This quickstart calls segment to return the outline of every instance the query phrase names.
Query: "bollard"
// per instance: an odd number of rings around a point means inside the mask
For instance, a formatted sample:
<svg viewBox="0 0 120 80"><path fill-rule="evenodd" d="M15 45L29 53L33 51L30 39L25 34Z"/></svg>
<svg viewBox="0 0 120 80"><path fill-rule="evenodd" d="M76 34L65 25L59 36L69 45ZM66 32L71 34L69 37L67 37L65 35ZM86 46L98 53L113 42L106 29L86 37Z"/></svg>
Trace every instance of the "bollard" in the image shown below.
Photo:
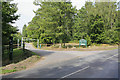
<svg viewBox="0 0 120 80"><path fill-rule="evenodd" d="M37 48L39 48L39 39L37 39Z"/></svg>
<svg viewBox="0 0 120 80"><path fill-rule="evenodd" d="M41 45L40 43L40 47L41 49Z"/></svg>

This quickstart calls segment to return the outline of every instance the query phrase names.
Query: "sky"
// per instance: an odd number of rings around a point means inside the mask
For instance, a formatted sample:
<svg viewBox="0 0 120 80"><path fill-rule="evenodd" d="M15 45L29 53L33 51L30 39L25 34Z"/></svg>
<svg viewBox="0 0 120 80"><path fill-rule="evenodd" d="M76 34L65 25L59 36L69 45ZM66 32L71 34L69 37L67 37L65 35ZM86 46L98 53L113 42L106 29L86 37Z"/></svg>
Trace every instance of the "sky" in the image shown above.
<svg viewBox="0 0 120 80"><path fill-rule="evenodd" d="M36 11L39 7L40 6L35 6L33 3L34 0L15 0L10 3L18 3L17 8L18 6L18 10L16 14L20 14L20 16L18 20L14 22L16 23L11 25L16 26L18 26L18 28L20 31L21 33L22 31L22 29L25 23L26 24L28 25L28 21L29 23L35 15L33 11L34 9ZM86 0L72 0L72 3L74 7L75 5L77 9L79 9L83 6L84 6Z"/></svg>
<svg viewBox="0 0 120 80"><path fill-rule="evenodd" d="M29 21L30 22L35 15L33 11L34 9L36 11L39 7L40 6L35 6L33 3L34 0L15 0L10 3L17 3L18 5L17 4L18 10L16 14L19 14L20 16L18 20L14 22L16 23L12 24L14 26L18 26L19 31L22 33L22 29L25 23L27 26ZM76 6L77 9L79 9L83 6L85 5L85 1L88 1L86 0L71 0L73 6ZM90 0L92 1L94 0ZM120 1L120 0L117 0L119 1Z"/></svg>

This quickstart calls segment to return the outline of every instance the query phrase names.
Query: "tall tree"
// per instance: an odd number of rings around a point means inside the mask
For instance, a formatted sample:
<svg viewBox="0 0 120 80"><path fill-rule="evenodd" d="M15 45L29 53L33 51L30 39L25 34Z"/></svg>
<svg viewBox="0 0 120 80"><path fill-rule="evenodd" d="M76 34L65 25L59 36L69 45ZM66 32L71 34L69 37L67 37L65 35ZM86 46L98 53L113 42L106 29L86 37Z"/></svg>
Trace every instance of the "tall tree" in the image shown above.
<svg viewBox="0 0 120 80"><path fill-rule="evenodd" d="M22 33L23 37L27 37L27 33L26 28L26 26L27 28L26 23L23 27Z"/></svg>
<svg viewBox="0 0 120 80"><path fill-rule="evenodd" d="M33 36L35 34L39 35L36 37L39 38L42 43L53 43L60 42L60 40L65 43L66 42L67 42L72 35L72 27L73 23L74 13L75 8L72 8L72 4L69 2L41 2L41 4L39 4L41 8L40 8L36 11L34 11L36 15L30 23L27 28L28 32L28 36L29 35L33 32ZM32 31L30 31L31 29Z"/></svg>
<svg viewBox="0 0 120 80"><path fill-rule="evenodd" d="M8 40L12 33L13 34L17 32L17 27L14 27L10 24L15 22L14 21L18 19L19 16L14 14L16 13L18 9L17 10L17 5L13 3L12 4L9 2L2 2L2 37L3 41L2 39L2 44L8 44L8 41L10 40Z"/></svg>
<svg viewBox="0 0 120 80"><path fill-rule="evenodd" d="M117 16L117 10L116 12L117 7L115 2L96 2L94 3L90 2L86 2L85 6L78 11L75 24L75 28L77 27L78 28L73 30L76 30L78 31L76 31L74 32L74 36L78 38L76 39L82 38L80 37L85 38L88 40L88 44L93 43L113 43L118 42L118 39L116 35L115 34L119 33L116 31L115 30L117 26L116 26L118 19L117 21L118 17L117 19L118 14ZM108 33L113 33L112 35L108 35ZM83 15L82 13L81 15L81 11L84 11ZM84 36L85 37L81 37L83 36L83 33L85 33ZM80 28L80 30L77 30L77 29ZM84 31L82 32L78 32L80 31ZM79 34L79 35L76 34L80 33ZM85 17L82 17L83 16Z"/></svg>

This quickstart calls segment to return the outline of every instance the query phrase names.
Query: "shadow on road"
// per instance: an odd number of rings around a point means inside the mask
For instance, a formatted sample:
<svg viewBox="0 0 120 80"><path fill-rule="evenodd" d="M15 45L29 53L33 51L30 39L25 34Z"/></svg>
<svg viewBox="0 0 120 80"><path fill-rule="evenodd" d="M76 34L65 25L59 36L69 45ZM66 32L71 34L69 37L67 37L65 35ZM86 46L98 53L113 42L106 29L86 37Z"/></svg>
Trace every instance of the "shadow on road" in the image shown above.
<svg viewBox="0 0 120 80"><path fill-rule="evenodd" d="M32 44L26 43L24 44L26 45L25 48L31 51L36 53L41 56L47 56L55 52L51 51L47 51L34 48Z"/></svg>
<svg viewBox="0 0 120 80"><path fill-rule="evenodd" d="M41 56L46 56L50 55L54 53L53 51L47 51L36 49L32 50L31 51L36 53Z"/></svg>

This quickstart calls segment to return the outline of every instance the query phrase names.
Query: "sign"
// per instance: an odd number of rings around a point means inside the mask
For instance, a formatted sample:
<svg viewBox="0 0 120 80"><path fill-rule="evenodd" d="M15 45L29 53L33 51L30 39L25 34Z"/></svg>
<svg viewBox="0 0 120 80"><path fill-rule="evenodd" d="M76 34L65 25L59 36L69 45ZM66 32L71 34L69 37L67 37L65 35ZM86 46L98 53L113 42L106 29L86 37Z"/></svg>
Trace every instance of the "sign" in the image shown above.
<svg viewBox="0 0 120 80"><path fill-rule="evenodd" d="M87 49L87 41L88 40L82 39L80 40L79 41L79 48L81 44L82 45L86 46Z"/></svg>

